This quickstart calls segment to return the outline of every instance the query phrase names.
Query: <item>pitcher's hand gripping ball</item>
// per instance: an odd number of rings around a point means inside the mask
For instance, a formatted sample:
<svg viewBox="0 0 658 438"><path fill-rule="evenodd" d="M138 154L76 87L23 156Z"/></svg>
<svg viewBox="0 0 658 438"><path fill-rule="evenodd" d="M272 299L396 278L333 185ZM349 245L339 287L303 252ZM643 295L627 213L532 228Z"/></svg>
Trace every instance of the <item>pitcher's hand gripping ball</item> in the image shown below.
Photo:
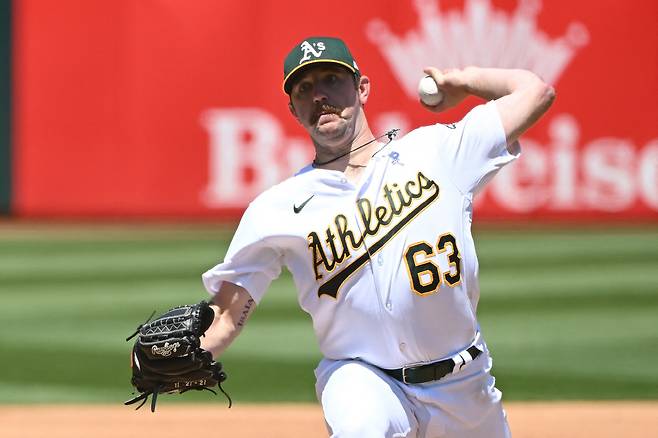
<svg viewBox="0 0 658 438"><path fill-rule="evenodd" d="M125 340L129 340L137 335L131 356L132 384L140 394L124 403L128 405L142 401L137 409L144 405L152 394L151 411L155 410L157 396L161 393L181 393L191 390L207 390L217 394L212 388L217 386L228 399L231 408L231 399L221 387L221 383L226 380L227 376L220 363L213 360L211 353L200 347L200 339L213 322L214 312L207 302L203 301L199 304L176 307L154 320L140 325L134 334Z"/></svg>

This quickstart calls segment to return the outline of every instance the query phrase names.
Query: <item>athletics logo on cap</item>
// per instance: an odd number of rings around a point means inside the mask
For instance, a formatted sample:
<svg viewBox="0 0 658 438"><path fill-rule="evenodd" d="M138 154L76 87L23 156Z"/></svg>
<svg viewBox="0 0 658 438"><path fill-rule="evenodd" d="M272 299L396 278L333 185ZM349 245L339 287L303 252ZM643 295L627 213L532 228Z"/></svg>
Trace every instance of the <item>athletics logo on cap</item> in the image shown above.
<svg viewBox="0 0 658 438"><path fill-rule="evenodd" d="M330 63L339 64L345 67L357 76L361 76L358 67L345 43L341 39L330 37L309 37L304 40L293 48L286 57L284 63L284 74L283 89L289 95L292 89L293 75L298 72L305 66L312 63Z"/></svg>
<svg viewBox="0 0 658 438"><path fill-rule="evenodd" d="M325 48L324 42L320 41L313 44L309 43L308 41L304 41L299 48L303 51L303 56L298 63L301 64L305 61L310 60L312 55L317 58L321 56ZM318 51L315 50L317 47Z"/></svg>

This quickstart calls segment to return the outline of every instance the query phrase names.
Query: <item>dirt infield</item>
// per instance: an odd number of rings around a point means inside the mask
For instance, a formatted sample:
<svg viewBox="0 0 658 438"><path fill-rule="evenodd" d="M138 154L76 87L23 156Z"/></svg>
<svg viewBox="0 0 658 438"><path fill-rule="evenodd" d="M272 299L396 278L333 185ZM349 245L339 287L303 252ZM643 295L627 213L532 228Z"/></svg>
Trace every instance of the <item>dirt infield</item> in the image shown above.
<svg viewBox="0 0 658 438"><path fill-rule="evenodd" d="M145 408L137 411L121 406L0 406L0 436L7 438L140 438L148 437L175 438L198 436L215 437L266 438L327 437L319 407L314 405L249 405L237 406L229 410L222 405L173 406L162 403L154 415ZM507 403L506 408L513 434L516 438L591 437L603 438L612 437L658 437L658 402L577 402L573 403Z"/></svg>

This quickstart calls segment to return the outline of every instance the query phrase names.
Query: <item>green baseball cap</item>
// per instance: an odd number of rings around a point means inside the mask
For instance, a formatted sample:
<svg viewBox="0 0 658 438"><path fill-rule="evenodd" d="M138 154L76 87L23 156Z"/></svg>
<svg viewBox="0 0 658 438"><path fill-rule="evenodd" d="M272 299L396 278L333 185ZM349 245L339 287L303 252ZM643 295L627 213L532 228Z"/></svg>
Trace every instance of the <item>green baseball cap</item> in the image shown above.
<svg viewBox="0 0 658 438"><path fill-rule="evenodd" d="M341 65L353 72L357 77L361 75L356 63L345 43L341 39L330 37L308 37L292 49L286 57L284 63L284 72L283 89L285 93L290 94L292 87L292 79L294 74L300 71L303 67L316 63L333 63Z"/></svg>

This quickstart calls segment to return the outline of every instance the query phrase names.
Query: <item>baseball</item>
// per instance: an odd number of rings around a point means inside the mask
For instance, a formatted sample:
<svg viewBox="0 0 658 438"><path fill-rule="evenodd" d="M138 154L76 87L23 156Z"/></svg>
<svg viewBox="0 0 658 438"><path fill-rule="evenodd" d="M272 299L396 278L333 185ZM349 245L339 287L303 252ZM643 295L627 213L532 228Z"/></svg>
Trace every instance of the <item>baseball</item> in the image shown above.
<svg viewBox="0 0 658 438"><path fill-rule="evenodd" d="M443 94L432 77L430 76L424 76L420 81L418 87L418 93L421 101L427 105L431 106L435 106L441 103L443 99Z"/></svg>

